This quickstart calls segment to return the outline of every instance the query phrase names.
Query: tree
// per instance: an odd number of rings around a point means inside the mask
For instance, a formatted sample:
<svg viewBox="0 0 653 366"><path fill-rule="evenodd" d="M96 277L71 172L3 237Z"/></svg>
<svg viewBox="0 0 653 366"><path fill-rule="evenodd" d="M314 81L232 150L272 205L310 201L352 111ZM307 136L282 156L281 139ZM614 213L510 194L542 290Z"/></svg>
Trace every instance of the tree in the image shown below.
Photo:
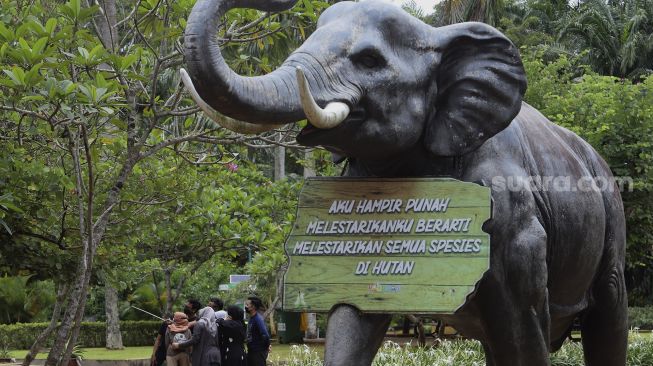
<svg viewBox="0 0 653 366"><path fill-rule="evenodd" d="M447 0L442 2L440 8L435 8L440 11L438 23L442 25L453 24L468 21L475 21L484 22L491 25L497 25L500 19L505 5L503 0Z"/></svg>
<svg viewBox="0 0 653 366"><path fill-rule="evenodd" d="M594 70L601 74L622 77L637 78L653 72L653 0L629 0L608 2L601 0L591 0L583 3L576 11L568 13L566 17L562 19L559 38L569 43L580 55L585 51L584 63L591 65Z"/></svg>
<svg viewBox="0 0 653 366"><path fill-rule="evenodd" d="M152 275L154 284L163 281L165 293L161 313L170 313L191 275L206 262L217 256L227 261L246 258L247 248L258 249L256 234L262 231L274 230L261 221L273 217L273 213L260 210L262 195L268 194L277 187L256 171L256 167L245 162L239 162L238 168L233 160L223 166L194 169L181 162L170 159L156 163L156 169L141 172L149 177L152 183L156 182L157 189L168 192L172 198L166 202L148 207L133 225L141 229L129 239L139 256L152 260ZM179 170L172 180L150 175L164 174L174 169ZM145 182L144 190L155 189ZM217 290L217 282L213 291Z"/></svg>
<svg viewBox="0 0 653 366"><path fill-rule="evenodd" d="M61 261L53 257L54 267L75 268L62 283L51 325L61 320L46 365L66 363L76 341L97 252L104 240L134 174L139 165L168 149L192 163L217 160L228 153L227 146L262 140L266 144L285 144L286 132L274 131L258 137L247 137L230 133L204 118L194 118L199 109L186 98L176 76L182 57L179 51L179 39L191 1L146 0L135 3L104 0L100 5L84 7L80 0L50 2L38 1L9 1L1 3L3 20L0 26L0 68L3 72L0 85L2 119L0 140L5 146L24 151L22 155L36 158L40 166L55 169L55 189L36 189L37 193L46 192L48 213L46 228L37 218L43 215L41 209L28 207L28 201L16 201L14 197L28 197L37 201L35 192L19 192L14 185L10 196L2 195L3 242L19 243L46 242L75 265L63 267ZM255 27L270 15L244 11L231 14L222 32L231 31L228 38L235 41L262 42L272 39ZM301 7L311 2L303 2L297 11L273 17L290 19L300 18L309 11ZM26 254L28 262L36 261L35 255ZM119 22L113 20L114 14L124 14ZM17 155L10 155L12 164Z"/></svg>
<svg viewBox="0 0 653 366"><path fill-rule="evenodd" d="M52 310L52 306L55 300L54 286L52 281L38 281L31 278L33 276L5 276L0 278L0 315L0 324L19 322L42 321L48 319Z"/></svg>
<svg viewBox="0 0 653 366"><path fill-rule="evenodd" d="M556 53L551 59L556 59L560 53L564 53L567 51L560 44L556 44L557 32L556 28L560 17L564 15L570 8L566 0L547 1L537 0L530 0L526 2L511 1L506 3L504 14L497 25L500 30L506 34L510 40L518 46L523 46L543 48L546 51Z"/></svg>

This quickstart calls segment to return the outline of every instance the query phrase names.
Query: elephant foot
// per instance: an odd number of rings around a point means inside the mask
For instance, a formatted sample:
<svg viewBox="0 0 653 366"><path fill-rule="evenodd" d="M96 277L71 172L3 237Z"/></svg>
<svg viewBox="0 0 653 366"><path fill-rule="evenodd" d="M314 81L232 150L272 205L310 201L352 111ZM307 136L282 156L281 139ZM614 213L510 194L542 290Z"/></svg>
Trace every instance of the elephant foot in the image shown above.
<svg viewBox="0 0 653 366"><path fill-rule="evenodd" d="M626 366L628 335L627 302L624 277L621 267L614 267L599 279L593 290L595 300L593 304L581 318L581 329L583 348L587 366Z"/></svg>
<svg viewBox="0 0 653 366"><path fill-rule="evenodd" d="M329 315L326 339L324 366L370 366L383 340L391 319L391 315L381 314L363 314L353 307L346 305L339 305Z"/></svg>

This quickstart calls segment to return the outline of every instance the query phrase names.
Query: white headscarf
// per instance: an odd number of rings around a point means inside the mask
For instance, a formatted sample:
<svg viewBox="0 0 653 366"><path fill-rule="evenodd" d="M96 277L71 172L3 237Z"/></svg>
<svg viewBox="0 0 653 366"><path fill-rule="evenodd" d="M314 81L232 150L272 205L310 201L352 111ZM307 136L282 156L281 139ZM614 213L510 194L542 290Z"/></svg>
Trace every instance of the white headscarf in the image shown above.
<svg viewBox="0 0 653 366"><path fill-rule="evenodd" d="M215 315L214 310L210 307L206 307L201 309L198 313L199 317L200 317L199 322L203 323L208 330L212 337L215 337L217 332L217 324L215 321Z"/></svg>

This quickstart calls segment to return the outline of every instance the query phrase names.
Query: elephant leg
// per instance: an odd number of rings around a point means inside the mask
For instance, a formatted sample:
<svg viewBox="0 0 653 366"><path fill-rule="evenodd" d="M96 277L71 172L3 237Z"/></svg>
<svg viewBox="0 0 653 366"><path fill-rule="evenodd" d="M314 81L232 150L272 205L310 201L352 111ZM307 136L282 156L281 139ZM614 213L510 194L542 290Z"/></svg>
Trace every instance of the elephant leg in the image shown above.
<svg viewBox="0 0 653 366"><path fill-rule="evenodd" d="M495 366L493 358L491 356L491 352L489 346L486 342L481 342L485 354L486 366Z"/></svg>
<svg viewBox="0 0 653 366"><path fill-rule="evenodd" d="M548 318L548 313L546 309L547 301L542 302L538 307L531 307L524 310L519 308L521 304L509 301L495 301L492 306L497 306L494 311L490 310L484 312L484 328L487 345L484 347L486 354L487 365L502 366L550 366L548 344L549 335ZM501 306L505 311L496 311Z"/></svg>
<svg viewBox="0 0 653 366"><path fill-rule="evenodd" d="M483 327L487 364L498 366L544 366L550 364L549 355L550 322L547 283L546 246L546 234L538 221L534 218L518 226L522 228L516 234L505 233L507 237L512 237L508 250L501 251L498 247L492 257L491 270L484 278L484 282L479 288L477 308L481 316L481 323Z"/></svg>
<svg viewBox="0 0 653 366"><path fill-rule="evenodd" d="M601 275L593 290L594 302L586 311L581 320L581 326L582 342L587 366L624 366L626 362L627 346L628 341L627 300L623 270L616 266Z"/></svg>
<svg viewBox="0 0 653 366"><path fill-rule="evenodd" d="M581 317L581 332L585 359L587 366L622 366L626 364L628 332L627 296L624 275L624 262L626 242L625 227L625 221L620 200L607 197L604 201L606 212L605 245L603 251L603 257L592 288L592 295L593 299L589 307Z"/></svg>
<svg viewBox="0 0 653 366"><path fill-rule="evenodd" d="M383 340L391 319L391 315L381 314L362 314L352 306L342 305L335 308L329 315L326 338L324 366L370 366Z"/></svg>

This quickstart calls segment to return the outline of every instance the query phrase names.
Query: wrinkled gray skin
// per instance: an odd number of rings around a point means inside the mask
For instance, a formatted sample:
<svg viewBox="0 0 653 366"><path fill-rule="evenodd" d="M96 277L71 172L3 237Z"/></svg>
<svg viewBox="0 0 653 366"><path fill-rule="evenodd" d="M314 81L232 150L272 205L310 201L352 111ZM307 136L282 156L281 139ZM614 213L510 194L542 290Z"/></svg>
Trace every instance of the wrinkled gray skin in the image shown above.
<svg viewBox="0 0 653 366"><path fill-rule="evenodd" d="M235 74L225 65L214 37L221 14L234 6L276 11L290 7L294 1L198 0L189 18L185 36L186 60L190 75L201 97L222 114L253 123L290 123L304 118L298 95L294 67L302 66L318 105L340 100L352 108L351 114L341 125L325 131L308 126L296 139L305 146L320 146L349 159L346 175L384 177L451 176L464 181L492 183L494 177L568 176L572 183L583 177L611 177L610 170L596 152L576 135L547 121L539 112L521 101L527 84L517 48L498 31L481 23L466 23L432 29L395 6L373 1L337 3L324 12L313 35L272 74L248 79ZM627 302L624 282L625 222L619 190L587 191L513 191L494 183L491 190L494 203L493 217L483 227L492 237L490 270L484 275L473 298L453 315L442 317L462 333L482 341L488 365L549 365L548 353L557 350L568 333L575 317L580 317L587 365L625 365L627 337ZM341 304L330 313L324 365L354 366L371 364L391 318L385 314L360 314L356 309Z"/></svg>

